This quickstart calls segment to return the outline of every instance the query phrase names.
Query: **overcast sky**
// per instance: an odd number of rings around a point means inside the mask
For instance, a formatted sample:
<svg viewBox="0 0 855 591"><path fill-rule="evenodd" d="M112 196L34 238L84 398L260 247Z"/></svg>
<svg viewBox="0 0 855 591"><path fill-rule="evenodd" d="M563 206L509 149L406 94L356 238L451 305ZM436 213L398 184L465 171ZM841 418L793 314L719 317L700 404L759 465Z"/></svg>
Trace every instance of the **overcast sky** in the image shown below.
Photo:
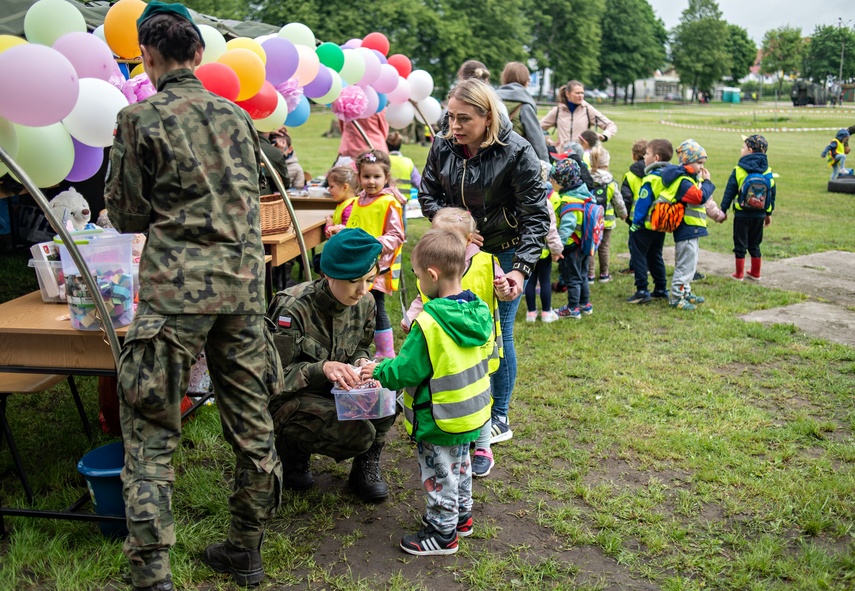
<svg viewBox="0 0 855 591"><path fill-rule="evenodd" d="M855 0L717 0L723 16L727 22L739 25L747 30L749 35L759 46L766 31L786 25L800 27L804 36L809 35L818 24L838 25L838 18L842 17L844 22L849 21L849 27L855 26ZM688 0L649 0L656 14L664 21L666 28L670 30L679 23L682 12L688 7Z"/></svg>

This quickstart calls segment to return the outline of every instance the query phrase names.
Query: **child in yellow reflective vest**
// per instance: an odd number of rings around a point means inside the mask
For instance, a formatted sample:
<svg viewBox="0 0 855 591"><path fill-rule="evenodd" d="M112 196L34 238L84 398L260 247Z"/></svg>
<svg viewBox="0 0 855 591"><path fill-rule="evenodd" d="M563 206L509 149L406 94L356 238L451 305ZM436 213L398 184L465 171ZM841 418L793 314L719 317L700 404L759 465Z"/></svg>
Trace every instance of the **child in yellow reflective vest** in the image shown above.
<svg viewBox="0 0 855 591"><path fill-rule="evenodd" d="M831 176L831 180L835 180L840 174L846 170L844 167L846 158L845 142L849 140L850 134L848 129L840 129L836 134L834 139L825 148L821 154L822 157L826 158L828 162L828 166L832 168Z"/></svg>
<svg viewBox="0 0 855 591"><path fill-rule="evenodd" d="M458 546L458 537L472 534L472 470L469 455L469 444L477 439L483 425L490 422L491 391L489 373L489 349L494 337L494 323L488 306L471 291L464 289L461 283L466 266L464 240L456 233L433 228L425 234L412 251L412 264L422 291L429 300L414 322L397 358L364 365L361 370L362 379L377 379L385 388L404 389L404 423L408 433L416 442L420 473L427 503L423 528L414 534L404 536L399 544L403 550L413 555L440 555L456 553Z"/></svg>
<svg viewBox="0 0 855 591"><path fill-rule="evenodd" d="M331 169L327 174L327 182L328 190L337 204L332 216L327 216L324 231L327 239L345 228L357 197L355 191L358 185L358 178L355 170L350 166L338 166Z"/></svg>
<svg viewBox="0 0 855 591"><path fill-rule="evenodd" d="M591 174L596 185L595 196L598 190L603 190L607 193L605 203L598 201L604 208L604 228L602 240L597 251L597 257L589 257L588 277L590 281L595 275L595 267L598 258L600 268L599 281L603 283L609 282L612 278L609 272L610 238L617 219L625 220L627 216L627 210L618 187L617 183L609 170L610 154L601 144L597 144L590 150L591 168Z"/></svg>

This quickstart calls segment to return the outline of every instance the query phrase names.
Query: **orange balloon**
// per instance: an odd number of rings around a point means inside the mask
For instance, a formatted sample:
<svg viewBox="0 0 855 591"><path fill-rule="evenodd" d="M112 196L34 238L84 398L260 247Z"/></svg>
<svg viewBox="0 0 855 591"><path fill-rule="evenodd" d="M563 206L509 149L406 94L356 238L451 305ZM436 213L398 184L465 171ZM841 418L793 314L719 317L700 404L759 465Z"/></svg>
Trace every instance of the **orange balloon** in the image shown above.
<svg viewBox="0 0 855 591"><path fill-rule="evenodd" d="M217 61L230 67L238 76L240 83L240 92L235 101L243 101L252 97L260 91L264 83L266 73L264 64L259 56L251 50L243 48L236 48L227 51L219 57Z"/></svg>
<svg viewBox="0 0 855 591"><path fill-rule="evenodd" d="M137 21L142 14L146 7L146 3L141 0L120 0L108 10L104 22L104 33L107 43L113 52L121 58L132 59L141 55L138 38Z"/></svg>

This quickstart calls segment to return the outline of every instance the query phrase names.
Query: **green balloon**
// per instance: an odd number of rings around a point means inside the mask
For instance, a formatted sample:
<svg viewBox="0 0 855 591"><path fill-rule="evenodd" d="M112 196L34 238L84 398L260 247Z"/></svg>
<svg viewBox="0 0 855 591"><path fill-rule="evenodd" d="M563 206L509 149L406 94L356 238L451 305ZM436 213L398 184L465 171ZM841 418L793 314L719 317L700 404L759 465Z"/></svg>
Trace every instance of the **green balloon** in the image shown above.
<svg viewBox="0 0 855 591"><path fill-rule="evenodd" d="M74 149L71 136L60 122L44 127L28 127L15 124L15 128L18 138L18 153L17 162L39 188L50 187L59 183L68 175L72 168L74 161Z"/></svg>
<svg viewBox="0 0 855 591"><path fill-rule="evenodd" d="M13 159L17 157L18 151L18 139L14 124L3 118L0 118L0 146ZM0 161L0 177L7 173L9 169L4 162Z"/></svg>
<svg viewBox="0 0 855 591"><path fill-rule="evenodd" d="M337 44L330 42L325 42L316 48L316 52L319 58L320 63L332 69L337 72L340 72L345 62L343 51Z"/></svg>
<svg viewBox="0 0 855 591"><path fill-rule="evenodd" d="M24 30L26 38L29 42L48 46L52 46L57 39L70 32L87 32L86 21L76 6L64 0L39 0L28 9L24 19Z"/></svg>
<svg viewBox="0 0 855 591"><path fill-rule="evenodd" d="M355 84L361 80L365 73L365 63L361 55L351 48L343 52L344 56L344 64L340 72L342 79L349 84Z"/></svg>

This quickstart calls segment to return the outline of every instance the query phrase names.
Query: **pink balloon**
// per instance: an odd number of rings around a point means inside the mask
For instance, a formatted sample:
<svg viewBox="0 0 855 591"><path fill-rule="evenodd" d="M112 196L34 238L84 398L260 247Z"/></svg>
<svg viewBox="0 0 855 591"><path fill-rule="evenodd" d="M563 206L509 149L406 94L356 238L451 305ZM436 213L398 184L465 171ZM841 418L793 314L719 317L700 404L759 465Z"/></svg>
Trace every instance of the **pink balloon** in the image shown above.
<svg viewBox="0 0 855 591"><path fill-rule="evenodd" d="M360 116L361 119L368 118L376 113L379 105L379 98L377 92L370 86L365 86L363 89L368 99L368 103L365 109Z"/></svg>
<svg viewBox="0 0 855 591"><path fill-rule="evenodd" d="M362 46L362 39L353 38L349 40L341 47L344 48L355 49Z"/></svg>
<svg viewBox="0 0 855 591"><path fill-rule="evenodd" d="M409 83L407 79L399 76L397 85L395 89L387 93L387 99L391 105L396 105L404 103L409 100L411 91Z"/></svg>
<svg viewBox="0 0 855 591"><path fill-rule="evenodd" d="M289 40L277 35L264 40L261 45L267 55L266 72L266 79L275 86L286 81L294 75L297 70L299 63L299 54L295 45Z"/></svg>
<svg viewBox="0 0 855 591"><path fill-rule="evenodd" d="M102 40L93 34L81 32L71 32L59 38L52 47L66 57L72 64L79 78L97 78L108 82L115 63L109 46Z"/></svg>
<svg viewBox="0 0 855 591"><path fill-rule="evenodd" d="M74 162L71 171L64 179L73 182L80 182L88 179L95 175L100 169L103 162L104 154L104 148L89 146L80 142L72 137L72 141L74 148Z"/></svg>
<svg viewBox="0 0 855 591"><path fill-rule="evenodd" d="M52 48L36 44L27 44L11 47L0 54L0 80L5 80L7 85L0 95L0 116L20 125L42 127L57 123L68 115L75 106L79 93L79 78L71 62L63 55Z"/></svg>
<svg viewBox="0 0 855 591"><path fill-rule="evenodd" d="M378 93L388 93L392 91L397 87L399 78L400 78L396 69L392 66L388 64L382 64L380 67L380 73L378 77L372 85Z"/></svg>
<svg viewBox="0 0 855 591"><path fill-rule="evenodd" d="M305 86L314 80L318 74L320 67L320 63L319 58L313 49L306 46L296 46L299 56L299 63L294 75L301 86Z"/></svg>
<svg viewBox="0 0 855 591"><path fill-rule="evenodd" d="M380 64L379 60L373 51L369 49L360 47L354 50L362 57L365 63L365 73L358 83L362 87L373 84L374 82L380 74Z"/></svg>

